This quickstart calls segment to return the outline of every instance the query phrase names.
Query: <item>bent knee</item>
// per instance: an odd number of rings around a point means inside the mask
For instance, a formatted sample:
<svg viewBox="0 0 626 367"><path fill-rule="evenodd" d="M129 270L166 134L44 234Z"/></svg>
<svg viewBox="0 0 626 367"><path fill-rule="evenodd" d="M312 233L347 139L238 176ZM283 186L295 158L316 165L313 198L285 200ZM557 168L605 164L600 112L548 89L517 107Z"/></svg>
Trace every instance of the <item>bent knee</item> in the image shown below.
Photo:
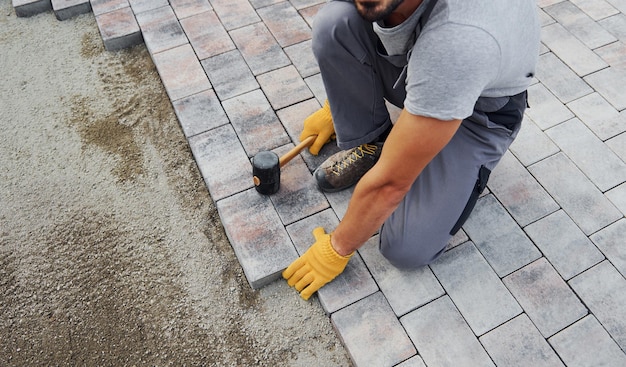
<svg viewBox="0 0 626 367"><path fill-rule="evenodd" d="M316 57L323 57L328 51L332 52L332 44L345 44L344 38L353 36L355 32L355 27L359 26L365 21L357 12L353 3L344 1L331 1L321 8L317 14L312 29L312 48Z"/></svg>
<svg viewBox="0 0 626 367"><path fill-rule="evenodd" d="M382 255L394 266L398 268L409 269L413 269L428 265L441 256L445 250L448 242L442 243L439 241L425 242L393 240L392 242L386 241L381 237L379 248Z"/></svg>

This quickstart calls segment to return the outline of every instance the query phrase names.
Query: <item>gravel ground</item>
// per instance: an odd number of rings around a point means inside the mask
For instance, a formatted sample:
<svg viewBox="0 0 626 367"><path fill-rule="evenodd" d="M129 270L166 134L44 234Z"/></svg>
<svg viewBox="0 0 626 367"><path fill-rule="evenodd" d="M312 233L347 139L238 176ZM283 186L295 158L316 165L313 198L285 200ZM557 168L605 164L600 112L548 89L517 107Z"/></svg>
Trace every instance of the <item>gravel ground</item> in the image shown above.
<svg viewBox="0 0 626 367"><path fill-rule="evenodd" d="M61 22L50 12L29 18L17 18L9 0L0 0L0 66L2 85L0 89L0 341L0 366L86 365L93 366L195 365L220 366L350 366L349 358L316 299L306 303L282 280L257 291L251 290L226 237L213 202L206 189L145 46L113 53L105 51L92 13Z"/></svg>

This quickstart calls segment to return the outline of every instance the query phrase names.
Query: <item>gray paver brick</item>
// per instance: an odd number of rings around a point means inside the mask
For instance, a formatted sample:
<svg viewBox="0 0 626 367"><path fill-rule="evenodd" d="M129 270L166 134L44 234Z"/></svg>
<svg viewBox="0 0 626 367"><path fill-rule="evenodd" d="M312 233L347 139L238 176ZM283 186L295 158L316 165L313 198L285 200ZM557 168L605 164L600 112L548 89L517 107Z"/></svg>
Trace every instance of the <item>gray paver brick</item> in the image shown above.
<svg viewBox="0 0 626 367"><path fill-rule="evenodd" d="M622 42L626 42L626 15L621 13L613 16L609 18L601 20L599 24L616 37Z"/></svg>
<svg viewBox="0 0 626 367"><path fill-rule="evenodd" d="M607 0L610 4L621 12L624 13L626 13L626 0Z"/></svg>
<svg viewBox="0 0 626 367"><path fill-rule="evenodd" d="M556 23L551 25L547 26L542 29L542 41L547 47L570 67L574 72L580 76L584 76L609 66L596 54L564 28L561 24Z"/></svg>
<svg viewBox="0 0 626 367"><path fill-rule="evenodd" d="M325 0L290 0L290 1L293 5L298 10L325 3Z"/></svg>
<svg viewBox="0 0 626 367"><path fill-rule="evenodd" d="M172 102L173 106L184 133L187 138L228 123L228 119L220 103L212 89Z"/></svg>
<svg viewBox="0 0 626 367"><path fill-rule="evenodd" d="M268 197L261 195L253 188L230 197L217 201L217 208L226 232L235 253L252 288L257 289L279 278L286 267L297 258L297 254L288 235Z"/></svg>
<svg viewBox="0 0 626 367"><path fill-rule="evenodd" d="M564 1L544 9L549 14L574 36L579 39L591 50L618 40L575 5L568 1ZM570 39L559 46L572 46L579 47L574 44L570 44ZM591 51L587 50L583 52L586 54ZM556 46L555 42L550 43ZM563 39L555 41L565 41Z"/></svg>
<svg viewBox="0 0 626 367"><path fill-rule="evenodd" d="M106 50L111 51L115 51L139 44L143 43L143 38L138 24L130 7L125 7L96 16L96 21Z"/></svg>
<svg viewBox="0 0 626 367"><path fill-rule="evenodd" d="M256 78L252 74L241 54L238 50L233 50L202 60L201 63L211 82L219 98L223 101L259 88Z"/></svg>
<svg viewBox="0 0 626 367"><path fill-rule="evenodd" d="M336 330L343 342L352 360L357 367L370 366L374 367L393 366L415 355L416 350L381 293L378 292L331 315L331 320Z"/></svg>
<svg viewBox="0 0 626 367"><path fill-rule="evenodd" d="M331 206L339 218L342 219L345 214L347 210L348 205L354 191L354 187L338 192L334 193L324 193Z"/></svg>
<svg viewBox="0 0 626 367"><path fill-rule="evenodd" d="M12 5L15 11L17 17L28 17L36 15L47 11L52 10L51 0L12 0Z"/></svg>
<svg viewBox="0 0 626 367"><path fill-rule="evenodd" d="M617 136L611 139L606 141L607 146L608 146L624 161L626 161L626 134L622 134ZM626 111L622 111L621 114L624 117L626 117Z"/></svg>
<svg viewBox="0 0 626 367"><path fill-rule="evenodd" d="M626 355L619 347L593 315L590 315L572 325L549 339L550 343L564 362L569 367L602 366L626 366Z"/></svg>
<svg viewBox="0 0 626 367"><path fill-rule="evenodd" d="M230 123L187 139L197 164L212 197L216 201L247 189L253 187L252 172L252 167Z"/></svg>
<svg viewBox="0 0 626 367"><path fill-rule="evenodd" d="M529 319L527 315L523 314L501 326L480 338L481 342L494 361L498 366L517 367L525 367L529 366L538 367L547 367L564 366L563 364L547 342L541 335Z"/></svg>
<svg viewBox="0 0 626 367"><path fill-rule="evenodd" d="M286 1L270 6L259 9L258 13L270 31L282 47L289 46L306 40L311 39L311 29L301 16L297 12L290 2Z"/></svg>
<svg viewBox="0 0 626 367"><path fill-rule="evenodd" d="M273 108L277 110L313 97L312 93L298 72L293 65L290 65L258 76L257 79L264 92Z"/></svg>
<svg viewBox="0 0 626 367"><path fill-rule="evenodd" d="M619 158L579 120L575 118L571 120L545 131L552 139L599 189L604 192L626 181L626 164Z"/></svg>
<svg viewBox="0 0 626 367"><path fill-rule="evenodd" d="M91 7L94 15L97 16L104 13L116 10L127 7L131 7L127 0L90 0Z"/></svg>
<svg viewBox="0 0 626 367"><path fill-rule="evenodd" d="M626 68L610 67L584 77L584 80L588 83L619 111L626 109L626 93L624 93L624 85L626 85Z"/></svg>
<svg viewBox="0 0 626 367"><path fill-rule="evenodd" d="M476 335L481 335L521 313L522 309L502 283L497 275L470 241L448 251L431 265L433 272L444 288Z"/></svg>
<svg viewBox="0 0 626 367"><path fill-rule="evenodd" d="M522 227L559 209L558 204L554 201L525 168L509 151L502 158L498 165L491 174L488 185L490 189L518 223Z"/></svg>
<svg viewBox="0 0 626 367"><path fill-rule="evenodd" d="M502 279L505 284L541 333L546 338L554 334L588 314L587 310L574 293L544 257Z"/></svg>
<svg viewBox="0 0 626 367"><path fill-rule="evenodd" d="M602 194L596 186L561 152L529 167L530 171L580 228L588 235L619 219L622 215Z"/></svg>
<svg viewBox="0 0 626 367"><path fill-rule="evenodd" d="M623 132L626 131L626 115L621 114L600 95L596 92L589 95L569 103L568 108L574 112L586 126L590 129L602 140L606 140Z"/></svg>
<svg viewBox="0 0 626 367"><path fill-rule="evenodd" d="M374 239L359 249L359 253L365 262L370 272L397 316L399 317L441 296L445 293L443 289L433 274L429 267L421 267L417 269L399 269L390 264L381 254L378 247L378 243L379 239L377 234Z"/></svg>
<svg viewBox="0 0 626 367"><path fill-rule="evenodd" d="M619 272L626 278L626 245L624 247L626 230L626 219L621 219L621 220L605 228L591 236L590 238Z"/></svg>
<svg viewBox="0 0 626 367"><path fill-rule="evenodd" d="M224 25L226 30L230 30L246 26L261 21L254 9L250 4L248 0L211 0L210 3Z"/></svg>
<svg viewBox="0 0 626 367"><path fill-rule="evenodd" d="M569 284L613 338L624 352L626 352L626 306L626 280L608 261L604 261L587 271L570 280Z"/></svg>
<svg viewBox="0 0 626 367"><path fill-rule="evenodd" d="M597 49L594 51L601 57L610 65L613 67L619 67L623 68L626 67L626 44L620 42L616 42Z"/></svg>
<svg viewBox="0 0 626 367"><path fill-rule="evenodd" d="M284 48L284 50L287 55L302 77L305 78L313 75L319 72L319 67L312 51L312 44L311 40L307 40Z"/></svg>
<svg viewBox="0 0 626 367"><path fill-rule="evenodd" d="M526 116L525 115L520 132L510 147L510 151L515 155L524 166L528 166L560 151L559 148L552 141L535 123L530 117Z"/></svg>
<svg viewBox="0 0 626 367"><path fill-rule="evenodd" d="M180 46L153 55L153 60L170 100L174 101L210 89L211 85L198 60L190 45L186 43Z"/></svg>
<svg viewBox="0 0 626 367"><path fill-rule="evenodd" d="M172 7L178 19L182 20L182 19L199 14L205 12L210 11L213 9L211 5L208 0L169 0L170 4Z"/></svg>
<svg viewBox="0 0 626 367"><path fill-rule="evenodd" d="M495 366L453 303L448 296L444 296L406 315L399 319L417 348L423 360L427 366L447 367L466 367Z"/></svg>
<svg viewBox="0 0 626 367"><path fill-rule="evenodd" d="M620 211L626 215L626 183L625 183L605 193L606 196Z"/></svg>
<svg viewBox="0 0 626 367"><path fill-rule="evenodd" d="M479 199L474 210L463 227L470 238L499 276L502 277L524 266L541 257L540 253L513 219L491 194Z"/></svg>
<svg viewBox="0 0 626 367"><path fill-rule="evenodd" d="M311 6L307 8L298 8L299 12L304 19L310 27L313 27L314 20L315 16L321 7L324 5L325 1L324 2Z"/></svg>
<svg viewBox="0 0 626 367"><path fill-rule="evenodd" d="M339 276L319 290L317 294L321 304L325 311L330 314L337 311L378 291L378 287L372 278L359 255L355 254L350 260L346 268ZM315 241L312 232L314 228L321 226L328 232L334 230L338 223L337 218L331 210L325 210L325 211L297 222L287 227L288 232L292 239L299 254L303 254Z"/></svg>
<svg viewBox="0 0 626 367"><path fill-rule="evenodd" d="M169 0L128 0L135 14L137 14L148 11L152 10L169 5Z"/></svg>
<svg viewBox="0 0 626 367"><path fill-rule="evenodd" d="M247 154L251 157L261 151L268 150L287 144L290 140L278 118L261 90L258 89L244 94L222 102L222 104Z"/></svg>
<svg viewBox="0 0 626 367"><path fill-rule="evenodd" d="M543 130L574 117L574 114L557 99L543 84L539 83L528 88L528 97L530 108L526 108L526 114Z"/></svg>
<svg viewBox="0 0 626 367"><path fill-rule="evenodd" d="M618 13L618 10L616 9L604 0L569 0L574 4L593 19L595 20L599 20Z"/></svg>
<svg viewBox="0 0 626 367"><path fill-rule="evenodd" d="M582 80L566 65L552 53L547 53L539 57L537 76L538 80L543 84L563 103L567 103L573 100L584 96L593 92L590 86ZM541 125L540 121L533 117L536 122Z"/></svg>
<svg viewBox="0 0 626 367"><path fill-rule="evenodd" d="M66 20L78 15L87 13L91 12L91 5L89 0L52 0L51 2L53 10L57 19L63 21L61 20Z"/></svg>
<svg viewBox="0 0 626 367"><path fill-rule="evenodd" d="M422 359L419 355L417 355L413 357L395 366L398 367L426 367Z"/></svg>
<svg viewBox="0 0 626 367"><path fill-rule="evenodd" d="M257 75L286 66L290 64L290 61L280 46L263 23L256 23L248 26L230 31L230 35L254 74Z"/></svg>
<svg viewBox="0 0 626 367"><path fill-rule="evenodd" d="M577 275L603 260L604 257L587 237L565 213L561 210L524 228L534 242L553 265L563 278L567 280Z"/></svg>
<svg viewBox="0 0 626 367"><path fill-rule="evenodd" d="M202 60L229 51L234 50L235 46L228 34L213 11L205 11L188 17L179 21L184 30L191 44L199 59Z"/></svg>
<svg viewBox="0 0 626 367"><path fill-rule="evenodd" d="M187 38L171 7L165 6L140 13L135 12L137 21L142 31L145 43L151 55L188 43Z"/></svg>

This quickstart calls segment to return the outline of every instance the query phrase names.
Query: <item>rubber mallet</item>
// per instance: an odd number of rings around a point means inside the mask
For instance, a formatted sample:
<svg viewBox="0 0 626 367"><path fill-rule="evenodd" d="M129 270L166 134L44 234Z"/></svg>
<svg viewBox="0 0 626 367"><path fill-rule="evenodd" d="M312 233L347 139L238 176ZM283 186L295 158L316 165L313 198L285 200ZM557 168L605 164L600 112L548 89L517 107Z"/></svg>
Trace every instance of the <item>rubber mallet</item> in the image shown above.
<svg viewBox="0 0 626 367"><path fill-rule="evenodd" d="M270 195L275 193L279 190L280 184L280 168L286 164L297 155L305 148L313 144L317 135L313 135L308 137L281 157L270 151L262 151L256 154L252 159L253 171L253 178L256 190L263 195Z"/></svg>

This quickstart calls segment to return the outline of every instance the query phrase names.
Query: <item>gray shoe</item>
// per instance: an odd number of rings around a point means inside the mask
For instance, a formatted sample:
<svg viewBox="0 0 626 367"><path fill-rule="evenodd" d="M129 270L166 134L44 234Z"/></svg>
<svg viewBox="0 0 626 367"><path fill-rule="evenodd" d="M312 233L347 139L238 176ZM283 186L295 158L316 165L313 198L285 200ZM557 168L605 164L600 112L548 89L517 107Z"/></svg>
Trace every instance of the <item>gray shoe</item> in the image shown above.
<svg viewBox="0 0 626 367"><path fill-rule="evenodd" d="M314 175L319 188L323 191L328 192L335 192L343 190L355 185L366 172L373 167L380 157L383 143L374 143L372 144L363 144L354 148L336 153L325 161L315 170Z"/></svg>

